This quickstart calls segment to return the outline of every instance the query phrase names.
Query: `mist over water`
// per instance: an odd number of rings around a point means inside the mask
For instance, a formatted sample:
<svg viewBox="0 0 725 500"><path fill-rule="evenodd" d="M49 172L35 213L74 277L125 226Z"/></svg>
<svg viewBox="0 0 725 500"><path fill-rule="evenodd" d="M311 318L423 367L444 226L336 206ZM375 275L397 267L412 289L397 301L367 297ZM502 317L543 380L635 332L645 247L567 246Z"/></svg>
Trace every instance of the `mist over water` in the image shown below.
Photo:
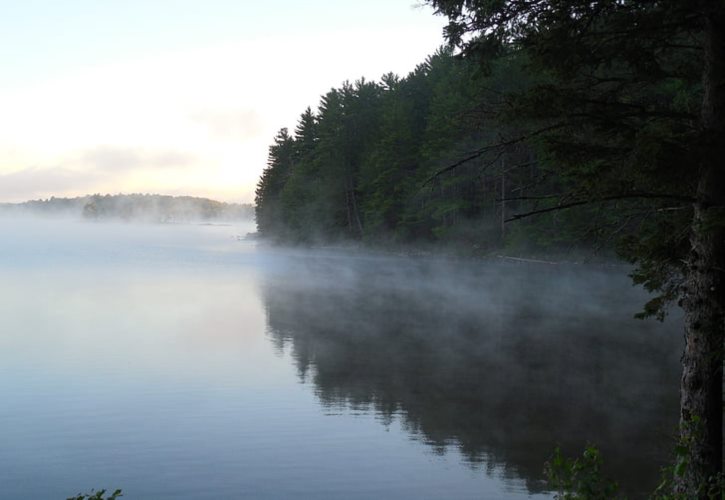
<svg viewBox="0 0 725 500"><path fill-rule="evenodd" d="M270 248L240 238L253 228L239 225L132 224L0 218L0 385L5 399L0 411L0 479L3 498L61 498L92 488L122 488L128 498L519 498L550 495L543 480L543 465L557 444L577 455L588 441L599 446L610 471L634 497L653 488L676 426L681 322L676 313L663 324L631 319L645 301L645 293L631 286L624 267L551 266L378 255L361 252L287 250Z"/></svg>

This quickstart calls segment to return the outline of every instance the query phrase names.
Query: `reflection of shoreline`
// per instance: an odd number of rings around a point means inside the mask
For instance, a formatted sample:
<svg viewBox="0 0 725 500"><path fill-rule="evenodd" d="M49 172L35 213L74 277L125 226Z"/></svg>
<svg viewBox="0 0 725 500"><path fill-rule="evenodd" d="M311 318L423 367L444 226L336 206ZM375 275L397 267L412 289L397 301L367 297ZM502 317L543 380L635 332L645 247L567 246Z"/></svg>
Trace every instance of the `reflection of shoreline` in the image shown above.
<svg viewBox="0 0 725 500"><path fill-rule="evenodd" d="M396 259L357 260L308 258L292 262L284 273L268 276L262 288L271 340L281 349L289 347L301 377L312 382L321 404L372 411L388 420L399 417L412 435L439 450L456 445L473 465L502 468L506 475L524 478L531 492L543 490L543 464L558 443L569 453L578 453L588 441L599 445L612 473L630 492L647 491L654 485L670 444L667 438L676 424L679 339L677 320L665 325L631 320L631 314L617 312L643 299L621 278L590 270L575 273L557 268L555 272L512 265L478 273L450 267L442 273L420 261L411 263Z"/></svg>

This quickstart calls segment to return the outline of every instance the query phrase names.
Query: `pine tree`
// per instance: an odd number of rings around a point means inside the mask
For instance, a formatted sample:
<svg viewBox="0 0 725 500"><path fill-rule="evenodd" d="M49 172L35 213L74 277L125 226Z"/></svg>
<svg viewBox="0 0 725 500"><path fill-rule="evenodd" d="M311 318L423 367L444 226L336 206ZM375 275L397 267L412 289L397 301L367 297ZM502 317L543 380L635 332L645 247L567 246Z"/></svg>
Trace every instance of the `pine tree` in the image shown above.
<svg viewBox="0 0 725 500"><path fill-rule="evenodd" d="M291 172L294 158L294 142L287 129L283 127L274 138L274 143L269 149L268 163L257 185L255 193L255 214L259 233L263 236L280 237L283 233L284 222L280 202L280 197Z"/></svg>

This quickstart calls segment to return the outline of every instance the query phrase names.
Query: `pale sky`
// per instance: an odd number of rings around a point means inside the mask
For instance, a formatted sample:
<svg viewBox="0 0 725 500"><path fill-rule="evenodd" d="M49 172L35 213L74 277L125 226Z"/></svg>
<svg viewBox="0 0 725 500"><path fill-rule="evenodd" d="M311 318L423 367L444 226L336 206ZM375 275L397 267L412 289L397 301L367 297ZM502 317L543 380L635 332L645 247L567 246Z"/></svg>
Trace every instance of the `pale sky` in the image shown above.
<svg viewBox="0 0 725 500"><path fill-rule="evenodd" d="M97 193L136 192L195 195L236 202L253 202L255 184L266 162L267 148L279 127L293 128L306 106L316 107L320 96L345 81L363 77L376 80L389 70L404 76L442 43L443 20L415 0L317 1L171 0L0 0L0 202Z"/></svg>

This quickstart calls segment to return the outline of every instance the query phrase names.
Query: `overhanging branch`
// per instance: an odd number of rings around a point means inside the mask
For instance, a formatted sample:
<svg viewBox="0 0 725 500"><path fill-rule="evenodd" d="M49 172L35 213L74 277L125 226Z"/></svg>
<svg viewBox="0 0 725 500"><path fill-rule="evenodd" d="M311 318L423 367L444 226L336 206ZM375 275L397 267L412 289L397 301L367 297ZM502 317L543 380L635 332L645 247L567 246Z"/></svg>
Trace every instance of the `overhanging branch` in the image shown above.
<svg viewBox="0 0 725 500"><path fill-rule="evenodd" d="M430 177L423 183L422 187L424 187L432 181L444 174L451 171L472 160L476 159L489 152L524 142L529 139L548 132L571 125L571 122L562 122L542 128L516 138L483 147L462 159L438 171Z"/></svg>
<svg viewBox="0 0 725 500"><path fill-rule="evenodd" d="M629 193L625 194L615 195L610 196L580 200L559 204L554 206L517 214L505 220L505 222L510 222L533 216L560 210L597 203L612 201L631 199L650 199L673 200L680 201L686 203L694 203L697 199L685 196L665 194L645 193ZM520 197L512 199L532 199L532 197ZM545 197L537 199L545 199L550 197Z"/></svg>

